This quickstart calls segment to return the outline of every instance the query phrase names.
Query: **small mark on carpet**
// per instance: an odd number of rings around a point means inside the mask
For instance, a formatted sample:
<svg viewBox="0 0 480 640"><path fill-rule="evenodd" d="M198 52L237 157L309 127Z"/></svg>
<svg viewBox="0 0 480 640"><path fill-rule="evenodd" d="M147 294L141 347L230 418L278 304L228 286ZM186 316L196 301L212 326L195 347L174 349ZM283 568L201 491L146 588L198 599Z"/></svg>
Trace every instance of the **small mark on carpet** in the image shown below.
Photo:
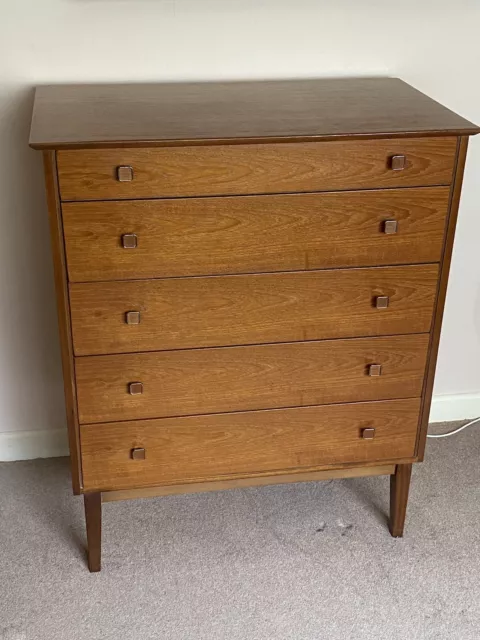
<svg viewBox="0 0 480 640"><path fill-rule="evenodd" d="M343 537L347 535L354 529L354 525L350 523L345 523L341 521L338 521L338 526L340 527L341 531L341 536Z"/></svg>

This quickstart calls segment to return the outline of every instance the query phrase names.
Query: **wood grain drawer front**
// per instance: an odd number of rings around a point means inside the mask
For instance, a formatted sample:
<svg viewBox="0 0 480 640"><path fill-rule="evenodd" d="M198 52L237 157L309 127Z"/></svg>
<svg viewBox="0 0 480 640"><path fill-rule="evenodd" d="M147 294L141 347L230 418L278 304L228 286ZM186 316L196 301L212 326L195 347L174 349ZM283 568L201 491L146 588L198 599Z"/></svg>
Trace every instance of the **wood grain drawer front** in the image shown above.
<svg viewBox="0 0 480 640"><path fill-rule="evenodd" d="M76 355L85 355L280 342L375 335L429 332L438 276L438 265L411 266L255 275L76 284L70 285L70 296L74 349ZM388 296L388 308L378 309L375 305L378 296ZM128 312L137 312L138 324L128 324Z"/></svg>
<svg viewBox="0 0 480 640"><path fill-rule="evenodd" d="M348 404L252 412L90 425L81 426L82 461L84 482L86 491L119 489L221 478L230 476L237 477L309 469L346 463L364 463L414 457L420 402L417 398L382 402ZM145 448L145 460L132 460L132 449ZM374 439L365 439L362 435L364 428L375 428Z"/></svg>
<svg viewBox="0 0 480 640"><path fill-rule="evenodd" d="M60 190L62 201L188 196L321 191L406 186L445 185L451 183L457 139L451 137L438 138L324 142L148 148L131 148L95 150L64 150L57 153ZM405 168L398 170L394 169L396 156L405 156Z"/></svg>
<svg viewBox="0 0 480 640"><path fill-rule="evenodd" d="M342 267L436 262L440 260L449 194L449 187L272 196L155 200L128 202L67 203L63 205L63 220L70 281L77 282L236 273L288 271ZM125 234L134 234L136 238L134 248L123 247Z"/></svg>
<svg viewBox="0 0 480 640"><path fill-rule="evenodd" d="M203 349L76 358L76 369L80 423L86 423L247 410L421 396L421 392L429 337L427 333L414 335L225 348ZM370 365L381 365L380 375L372 370ZM132 392L131 383L141 384Z"/></svg>

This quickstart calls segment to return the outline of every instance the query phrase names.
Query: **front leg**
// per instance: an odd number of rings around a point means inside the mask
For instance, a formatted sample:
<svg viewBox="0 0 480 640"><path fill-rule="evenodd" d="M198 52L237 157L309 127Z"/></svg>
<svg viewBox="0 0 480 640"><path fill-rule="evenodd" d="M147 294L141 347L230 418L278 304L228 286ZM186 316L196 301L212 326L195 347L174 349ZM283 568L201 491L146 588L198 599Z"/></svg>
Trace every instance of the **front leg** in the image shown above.
<svg viewBox="0 0 480 640"><path fill-rule="evenodd" d="M390 480L390 521L389 526L392 537L403 537L406 513L412 469L412 464L398 464L396 468L395 474L391 475Z"/></svg>
<svg viewBox="0 0 480 640"><path fill-rule="evenodd" d="M88 565L90 572L98 572L101 568L101 526L102 510L101 493L88 493L84 495L84 501L88 548L87 549Z"/></svg>

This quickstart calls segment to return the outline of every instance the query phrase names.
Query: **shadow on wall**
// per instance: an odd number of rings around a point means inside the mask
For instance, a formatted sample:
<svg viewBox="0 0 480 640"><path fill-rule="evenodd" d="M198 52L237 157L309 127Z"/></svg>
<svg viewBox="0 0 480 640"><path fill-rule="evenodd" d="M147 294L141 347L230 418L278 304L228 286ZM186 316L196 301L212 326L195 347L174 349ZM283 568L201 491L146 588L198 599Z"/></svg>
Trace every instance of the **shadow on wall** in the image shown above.
<svg viewBox="0 0 480 640"><path fill-rule="evenodd" d="M4 86L0 92L0 283L0 431L58 428L65 424L65 416L51 254L43 177L42 154L29 148L28 141L34 94L34 89Z"/></svg>

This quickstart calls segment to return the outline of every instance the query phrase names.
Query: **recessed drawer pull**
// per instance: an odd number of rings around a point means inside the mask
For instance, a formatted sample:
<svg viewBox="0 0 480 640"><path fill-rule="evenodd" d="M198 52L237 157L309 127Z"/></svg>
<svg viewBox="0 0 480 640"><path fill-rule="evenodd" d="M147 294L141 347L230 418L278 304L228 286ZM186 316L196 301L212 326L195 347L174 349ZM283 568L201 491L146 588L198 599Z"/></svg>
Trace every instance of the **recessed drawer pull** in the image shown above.
<svg viewBox="0 0 480 640"><path fill-rule="evenodd" d="M140 312L136 311L130 311L125 313L125 320L127 324L132 325L136 325L140 324L141 319L141 315Z"/></svg>
<svg viewBox="0 0 480 640"><path fill-rule="evenodd" d="M143 384L140 382L133 382L129 383L128 388L130 395L139 395L143 393Z"/></svg>
<svg viewBox="0 0 480 640"><path fill-rule="evenodd" d="M361 430L361 435L363 439L368 439L366 440L373 439L375 436L375 428L365 428Z"/></svg>
<svg viewBox="0 0 480 640"><path fill-rule="evenodd" d="M129 182L133 180L134 176L133 168L130 166L118 166L116 172L117 176L117 180L120 182Z"/></svg>
<svg viewBox="0 0 480 640"><path fill-rule="evenodd" d="M377 377L381 375L382 369L382 365L378 364L370 364L368 368L368 375L372 377Z"/></svg>
<svg viewBox="0 0 480 640"><path fill-rule="evenodd" d="M122 237L122 244L123 248L128 249L133 249L137 247L138 242L137 235L135 234L131 233L129 234L123 234Z"/></svg>
<svg viewBox="0 0 480 640"><path fill-rule="evenodd" d="M133 448L130 453L131 453L131 458L134 460L145 460L146 456L146 453L144 448Z"/></svg>
<svg viewBox="0 0 480 640"><path fill-rule="evenodd" d="M398 222L395 220L386 220L384 223L383 232L388 235L395 234L397 233L398 227Z"/></svg>
<svg viewBox="0 0 480 640"><path fill-rule="evenodd" d="M406 167L406 162L407 160L405 155L395 155L390 158L390 168L395 171L399 171L405 169Z"/></svg>
<svg viewBox="0 0 480 640"><path fill-rule="evenodd" d="M384 309L388 308L389 304L389 297L387 296L377 296L375 299L375 305L377 309Z"/></svg>

